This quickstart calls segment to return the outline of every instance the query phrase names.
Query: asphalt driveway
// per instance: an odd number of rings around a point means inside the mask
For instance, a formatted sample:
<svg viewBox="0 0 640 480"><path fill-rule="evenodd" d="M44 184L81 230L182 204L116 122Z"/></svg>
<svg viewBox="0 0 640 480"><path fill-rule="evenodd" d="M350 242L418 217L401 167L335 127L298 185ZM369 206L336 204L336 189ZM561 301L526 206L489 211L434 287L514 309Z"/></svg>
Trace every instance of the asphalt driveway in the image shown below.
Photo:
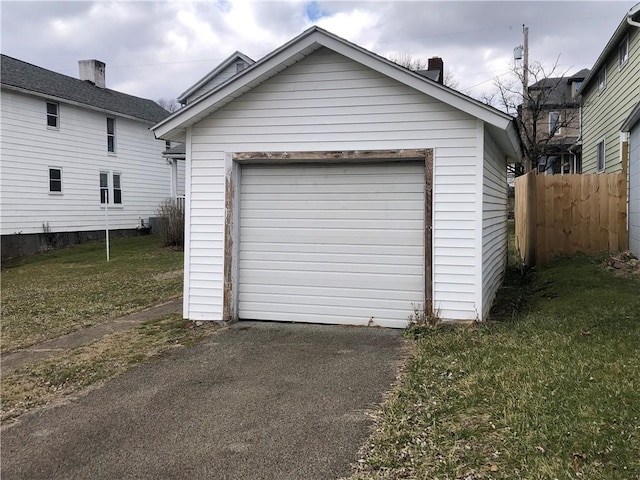
<svg viewBox="0 0 640 480"><path fill-rule="evenodd" d="M395 379L397 365L403 354L402 336L399 330L314 325L241 322L209 338L202 343L141 366L66 404L26 415L16 424L3 429L1 436L1 475L2 479L252 479L334 479L350 472L350 466L367 437L371 422L366 412L381 401L383 392L388 391Z"/></svg>

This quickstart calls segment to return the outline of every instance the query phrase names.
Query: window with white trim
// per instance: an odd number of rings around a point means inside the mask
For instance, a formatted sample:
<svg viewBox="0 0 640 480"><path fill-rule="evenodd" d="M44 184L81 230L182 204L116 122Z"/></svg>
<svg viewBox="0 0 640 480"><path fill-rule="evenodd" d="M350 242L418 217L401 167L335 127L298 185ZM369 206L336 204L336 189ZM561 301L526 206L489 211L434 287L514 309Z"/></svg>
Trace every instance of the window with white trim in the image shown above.
<svg viewBox="0 0 640 480"><path fill-rule="evenodd" d="M629 39L627 35L618 46L618 65L621 69L627 62L629 57Z"/></svg>
<svg viewBox="0 0 640 480"><path fill-rule="evenodd" d="M606 70L604 66L603 66L598 73L598 91L601 92L606 88Z"/></svg>
<svg viewBox="0 0 640 480"><path fill-rule="evenodd" d="M47 127L51 129L59 129L59 104L55 102L46 102L47 122Z"/></svg>
<svg viewBox="0 0 640 480"><path fill-rule="evenodd" d="M559 112L550 112L549 115L549 133L551 136L555 135L559 135L561 130L560 125L560 119L561 117Z"/></svg>
<svg viewBox="0 0 640 480"><path fill-rule="evenodd" d="M113 173L112 176L113 198L113 204L122 204L122 200L121 177L121 173Z"/></svg>
<svg viewBox="0 0 640 480"><path fill-rule="evenodd" d="M114 172L110 174L108 171L101 171L99 175L100 187L100 204L107 204L122 205L122 192L121 173Z"/></svg>
<svg viewBox="0 0 640 480"><path fill-rule="evenodd" d="M107 122L107 151L111 153L115 153L116 149L115 123L115 118L108 117L106 120Z"/></svg>
<svg viewBox="0 0 640 480"><path fill-rule="evenodd" d="M49 193L62 193L62 169L57 167L49 167Z"/></svg>
<svg viewBox="0 0 640 480"><path fill-rule="evenodd" d="M109 188L108 179L109 175L108 172L100 172L99 176L100 182L100 203L105 204L109 202Z"/></svg>
<svg viewBox="0 0 640 480"><path fill-rule="evenodd" d="M605 140L604 138L598 142L596 146L597 171L598 172L604 172L606 167L605 156Z"/></svg>

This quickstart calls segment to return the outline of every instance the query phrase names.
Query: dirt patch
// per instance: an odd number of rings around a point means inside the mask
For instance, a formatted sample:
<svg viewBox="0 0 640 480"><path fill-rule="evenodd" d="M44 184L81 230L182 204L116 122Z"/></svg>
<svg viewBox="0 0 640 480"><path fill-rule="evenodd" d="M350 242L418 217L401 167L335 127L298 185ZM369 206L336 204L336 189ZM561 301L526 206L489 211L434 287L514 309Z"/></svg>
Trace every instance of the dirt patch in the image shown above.
<svg viewBox="0 0 640 480"><path fill-rule="evenodd" d="M159 281L176 278L181 277L183 274L183 270L176 270L168 272L159 274L157 274L153 275L153 280L158 281Z"/></svg>
<svg viewBox="0 0 640 480"><path fill-rule="evenodd" d="M613 273L618 276L640 276L640 261L634 254L629 251L626 251L609 257L604 261L605 269Z"/></svg>

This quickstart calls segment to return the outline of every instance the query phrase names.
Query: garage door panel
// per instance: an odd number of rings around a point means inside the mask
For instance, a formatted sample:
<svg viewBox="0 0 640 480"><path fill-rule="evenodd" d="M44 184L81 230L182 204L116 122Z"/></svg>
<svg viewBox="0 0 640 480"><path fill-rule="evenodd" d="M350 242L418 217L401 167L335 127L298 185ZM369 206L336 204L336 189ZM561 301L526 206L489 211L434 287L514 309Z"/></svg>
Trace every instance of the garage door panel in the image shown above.
<svg viewBox="0 0 640 480"><path fill-rule="evenodd" d="M374 231L378 231L381 227L392 232L397 231L416 231L418 235L422 235L422 230L423 220L420 218L407 220L390 218L384 219L332 219L330 218L309 220L305 218L292 219L278 218L267 218L263 217L259 218L242 219L243 228L287 228L293 233L298 229L322 229L355 230L354 234L358 234L357 230Z"/></svg>
<svg viewBox="0 0 640 480"><path fill-rule="evenodd" d="M390 263L385 264L369 262L365 263L349 262L336 262L335 259L331 261L319 261L315 262L290 260L286 261L264 260L240 260L240 269L247 270L247 268L257 271L284 273L292 272L313 273L341 273L370 274L389 275L394 277L398 275L398 264ZM422 276L422 267L414 262L413 264L405 264L403 270L403 275L410 276Z"/></svg>
<svg viewBox="0 0 640 480"><path fill-rule="evenodd" d="M381 251L378 245L335 244L311 244L299 243L293 244L289 242L277 242L243 241L242 244L241 258L245 258L244 256L246 252L262 252L266 254L277 252L307 253L311 254L322 253L332 254L369 255L379 255ZM410 256L422 258L423 252L423 247L414 245L391 245L385 246L384 253L386 255Z"/></svg>
<svg viewBox="0 0 640 480"><path fill-rule="evenodd" d="M302 297L309 296L333 297L338 298L358 298L368 296L381 300L395 300L410 304L415 301L415 293L402 288L398 289L391 285L386 286L381 289L363 289L352 287L323 287L313 286L293 285L287 287L286 292L290 295L294 295ZM281 285L247 284L243 292L240 296L245 295L270 294L279 295L283 291ZM242 297L246 300L248 297Z"/></svg>
<svg viewBox="0 0 640 480"><path fill-rule="evenodd" d="M270 261L276 265L280 262L315 262L330 263L334 262L345 263L389 265L403 265L410 266L419 264L421 261L420 251L417 255L378 255L356 254L292 252L285 250L277 252L271 251L269 254L269 260L264 260L264 256L262 252L254 251L244 251L240 263L243 268L242 262L251 262L249 261L263 262Z"/></svg>
<svg viewBox="0 0 640 480"><path fill-rule="evenodd" d="M360 229L361 230L349 229L298 229L292 234L291 229L279 228L243 228L242 231L246 234L258 236L265 242L280 243L300 243L307 244L317 242L332 244L373 245L385 246L400 243L406 245L416 245L423 232L417 232L410 230L379 231Z"/></svg>
<svg viewBox="0 0 640 480"><path fill-rule="evenodd" d="M375 325L404 327L413 304L423 303L424 297L424 165L418 162L365 165L299 165L243 166L241 174L239 225L239 281L238 312L241 319L253 319L365 325L373 316Z"/></svg>

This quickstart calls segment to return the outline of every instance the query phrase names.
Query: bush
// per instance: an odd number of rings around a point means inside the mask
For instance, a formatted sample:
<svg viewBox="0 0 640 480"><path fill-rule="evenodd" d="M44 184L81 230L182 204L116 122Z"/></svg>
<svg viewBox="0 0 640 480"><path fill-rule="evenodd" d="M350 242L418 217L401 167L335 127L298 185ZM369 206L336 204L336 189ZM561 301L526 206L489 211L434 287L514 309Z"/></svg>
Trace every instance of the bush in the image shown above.
<svg viewBox="0 0 640 480"><path fill-rule="evenodd" d="M160 218L159 227L159 234L162 240L163 246L184 249L184 209L179 206L176 200L165 200L158 208L157 213Z"/></svg>

